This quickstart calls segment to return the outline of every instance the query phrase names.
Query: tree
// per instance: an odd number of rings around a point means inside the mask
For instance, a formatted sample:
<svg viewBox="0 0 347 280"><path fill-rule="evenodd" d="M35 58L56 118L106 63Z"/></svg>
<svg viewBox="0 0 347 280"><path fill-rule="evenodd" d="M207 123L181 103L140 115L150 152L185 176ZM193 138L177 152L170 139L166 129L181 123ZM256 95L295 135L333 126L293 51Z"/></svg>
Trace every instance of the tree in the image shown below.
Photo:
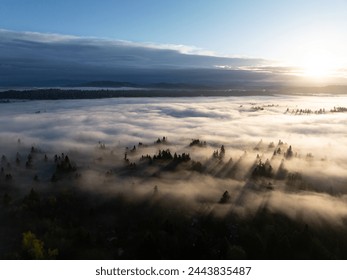
<svg viewBox="0 0 347 280"><path fill-rule="evenodd" d="M3 204L5 205L9 205L12 200L11 196L6 192L5 193L3 196Z"/></svg>
<svg viewBox="0 0 347 280"><path fill-rule="evenodd" d="M252 176L255 177L261 176L264 177L271 177L272 175L272 167L269 160L267 159L264 164L260 159L259 161L256 165L252 172Z"/></svg>
<svg viewBox="0 0 347 280"><path fill-rule="evenodd" d="M155 185L153 189L153 197L156 197L158 194L159 190L157 185Z"/></svg>
<svg viewBox="0 0 347 280"><path fill-rule="evenodd" d="M220 149L219 158L222 159L224 158L225 154L225 149L223 144Z"/></svg>
<svg viewBox="0 0 347 280"><path fill-rule="evenodd" d="M37 260L40 259L44 259L44 245L43 241L42 241L36 237L37 236L30 231L27 231L22 234L22 247L24 252L27 256L28 258Z"/></svg>
<svg viewBox="0 0 347 280"><path fill-rule="evenodd" d="M288 159L292 158L293 156L292 146L289 146L289 147L286 152L285 157Z"/></svg>
<svg viewBox="0 0 347 280"><path fill-rule="evenodd" d="M219 203L224 204L230 202L231 197L229 193L227 192L229 191L225 191L222 196L220 200L219 199Z"/></svg>

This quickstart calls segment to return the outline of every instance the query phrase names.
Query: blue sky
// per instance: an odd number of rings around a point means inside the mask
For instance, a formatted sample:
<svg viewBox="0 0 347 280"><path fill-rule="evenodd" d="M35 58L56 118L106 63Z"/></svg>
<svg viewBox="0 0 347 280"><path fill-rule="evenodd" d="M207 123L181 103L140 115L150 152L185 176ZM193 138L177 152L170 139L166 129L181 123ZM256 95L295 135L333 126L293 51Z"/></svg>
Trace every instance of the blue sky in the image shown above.
<svg viewBox="0 0 347 280"><path fill-rule="evenodd" d="M59 79L66 81L68 77L63 75L69 67L72 76L84 81L96 74L100 78L121 79L112 76L116 69L120 73L125 69L143 68L152 69L207 69L245 70L264 74L259 79L270 79L264 73L301 75L320 81L325 78L347 79L347 0L329 0L284 1L264 0L260 1L206 0L183 1L145 0L73 0L67 1L45 0L0 0L0 75L0 84L8 84L12 81L47 76L47 80ZM203 81L200 75L196 82ZM84 72L88 64L89 73ZM187 82L179 78L176 82ZM231 59L236 57L244 60ZM73 72L71 65L75 67Z"/></svg>
<svg viewBox="0 0 347 280"><path fill-rule="evenodd" d="M304 44L309 48L316 44L321 44L325 39L324 48L328 48L332 51L339 52L338 47L330 45L346 43L344 38L347 25L347 1L336 0L324 1L317 0L299 1L275 1L269 0L257 1L245 0L241 1L223 0L211 1L203 0L187 1L177 0L173 1L155 0L102 0L74 0L66 1L44 0L0 0L0 28L18 31L29 31L68 34L82 36L104 37L139 42L149 42L165 44L180 44L194 46L222 54L272 58L290 57L301 51L297 44Z"/></svg>

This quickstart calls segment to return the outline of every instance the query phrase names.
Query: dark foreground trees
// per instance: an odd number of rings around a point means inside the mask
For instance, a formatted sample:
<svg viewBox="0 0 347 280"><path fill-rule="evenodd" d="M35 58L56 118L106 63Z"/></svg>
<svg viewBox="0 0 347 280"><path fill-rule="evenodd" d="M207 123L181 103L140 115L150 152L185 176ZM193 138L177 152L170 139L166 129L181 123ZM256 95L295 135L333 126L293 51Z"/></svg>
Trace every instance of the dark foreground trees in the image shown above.
<svg viewBox="0 0 347 280"><path fill-rule="evenodd" d="M69 186L47 192L40 192L33 189L22 199L0 204L2 229L12 234L3 235L0 247L0 259L7 259L209 259L347 259L347 240L344 231L328 227L319 229L301 222L296 222L283 215L270 212L265 208L261 209L254 215L247 217L241 217L233 210L233 203L228 191L223 194L220 203L189 214L189 205L181 199L162 196L158 186L146 196L131 203L124 195L106 196L82 192ZM223 217L217 215L219 207L227 207L228 211Z"/></svg>

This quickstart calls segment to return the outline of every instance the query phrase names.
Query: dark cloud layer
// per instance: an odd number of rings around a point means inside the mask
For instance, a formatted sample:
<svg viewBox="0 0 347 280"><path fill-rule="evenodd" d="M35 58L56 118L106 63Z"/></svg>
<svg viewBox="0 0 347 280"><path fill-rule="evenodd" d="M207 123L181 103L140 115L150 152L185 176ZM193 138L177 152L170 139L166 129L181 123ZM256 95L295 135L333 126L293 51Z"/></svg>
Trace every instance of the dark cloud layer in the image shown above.
<svg viewBox="0 0 347 280"><path fill-rule="evenodd" d="M101 80L124 81L143 84L147 84L163 82L174 83L184 83L208 85L244 85L248 83L260 85L265 83L283 81L279 75L288 70L268 66L271 62L262 59L219 57L195 48L184 46L144 44L113 40L68 36L53 34L46 34L0 30L0 86L61 86L71 84Z"/></svg>

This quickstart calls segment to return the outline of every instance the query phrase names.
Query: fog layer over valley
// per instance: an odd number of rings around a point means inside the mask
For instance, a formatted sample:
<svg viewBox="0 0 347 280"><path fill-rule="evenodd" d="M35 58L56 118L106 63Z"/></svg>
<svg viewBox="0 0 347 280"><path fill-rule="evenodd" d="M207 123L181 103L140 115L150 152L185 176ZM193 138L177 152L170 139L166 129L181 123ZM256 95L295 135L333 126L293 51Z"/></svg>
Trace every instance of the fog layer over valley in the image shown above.
<svg viewBox="0 0 347 280"><path fill-rule="evenodd" d="M346 253L341 248L347 247L345 236L347 225L347 138L346 130L347 114L347 97L327 95L303 97L278 95L254 97L149 98L117 98L90 100L16 101L0 104L0 145L1 165L0 184L2 229L0 237L7 239L7 245L0 246L1 258L184 258L299 258L346 258ZM36 253L24 242L29 239L42 245L42 252Z"/></svg>

